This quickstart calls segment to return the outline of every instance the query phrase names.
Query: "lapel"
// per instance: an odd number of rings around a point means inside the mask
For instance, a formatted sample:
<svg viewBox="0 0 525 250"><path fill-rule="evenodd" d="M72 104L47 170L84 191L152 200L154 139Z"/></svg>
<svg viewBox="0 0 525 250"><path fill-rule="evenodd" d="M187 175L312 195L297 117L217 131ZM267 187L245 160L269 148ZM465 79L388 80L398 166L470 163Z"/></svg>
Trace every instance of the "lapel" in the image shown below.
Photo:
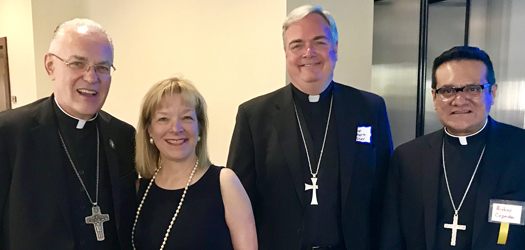
<svg viewBox="0 0 525 250"><path fill-rule="evenodd" d="M348 195L350 189L352 173L354 165L356 149L356 144L355 140L360 117L358 114L365 112L362 103L365 103L359 96L352 93L353 92L343 93L344 89L339 84L334 82L334 86L333 93L334 97L333 110L335 117L335 123L337 128L340 171L341 195L342 208L345 207ZM365 124L369 126L373 124Z"/></svg>
<svg viewBox="0 0 525 250"><path fill-rule="evenodd" d="M502 159L505 154L506 156L505 148L501 145L506 145L504 137L499 135L498 123L489 116L489 132L486 143L486 149L483 158L481 162L479 171L480 177L479 185L477 194L476 209L473 230L472 246L474 246L488 218L487 216L489 208L489 201L494 193L502 171L506 168L502 162L498 162L498 159Z"/></svg>
<svg viewBox="0 0 525 250"><path fill-rule="evenodd" d="M289 84L280 91L280 97L278 97L275 103L275 111L272 112L273 122L277 132L278 140L280 143L294 183L298 197L303 207L305 206L305 201L303 200L304 184L302 176L299 146L300 148L302 139L298 135L298 128L294 108L291 84Z"/></svg>
<svg viewBox="0 0 525 250"><path fill-rule="evenodd" d="M66 225L68 231L72 238L72 226L70 218L70 213L67 194L65 191L67 188L65 182L65 176L63 158L58 156L63 155L63 147L60 142L57 128L58 127L53 107L54 95L43 101L37 111L35 118L37 125L31 129L32 138L34 139L36 148L40 151L39 157L40 165L47 170L42 172L42 180L48 180L49 185L47 185L54 195L48 198L53 200L58 204ZM60 153L56 153L58 149Z"/></svg>
<svg viewBox="0 0 525 250"><path fill-rule="evenodd" d="M306 145L314 145L313 138L310 133L308 127L308 126L305 121L304 118L305 117L302 110L299 106L294 106L294 112L295 112L295 108L296 108L298 116L303 118L303 119L299 119L299 123L301 124L300 130L302 127L303 137L304 135L304 140L306 143ZM314 157L315 153L313 147L311 146L307 148L308 152L312 166L315 169L317 166L318 158ZM298 139L300 140L299 146L301 149L304 148L304 144L302 136ZM295 113L294 113L294 117L297 122L297 117Z"/></svg>
<svg viewBox="0 0 525 250"><path fill-rule="evenodd" d="M421 173L423 203L424 207L424 214L425 236L427 249L433 249L435 241L437 217L439 178L442 158L441 155L441 149L443 137L443 131L442 129L428 135L427 140L429 147L418 151L423 153L422 157L418 159L423 159L428 164L421 164L420 174Z"/></svg>
<svg viewBox="0 0 525 250"><path fill-rule="evenodd" d="M119 145L115 144L116 140L115 137L118 133L111 125L110 127L111 116L101 110L99 113L101 119L99 119L99 123L101 135L101 143L105 152L107 163L107 165L111 183L112 196L114 208L115 216L115 220L117 228L117 232L119 232L120 212L120 183L119 164L117 154L117 148Z"/></svg>

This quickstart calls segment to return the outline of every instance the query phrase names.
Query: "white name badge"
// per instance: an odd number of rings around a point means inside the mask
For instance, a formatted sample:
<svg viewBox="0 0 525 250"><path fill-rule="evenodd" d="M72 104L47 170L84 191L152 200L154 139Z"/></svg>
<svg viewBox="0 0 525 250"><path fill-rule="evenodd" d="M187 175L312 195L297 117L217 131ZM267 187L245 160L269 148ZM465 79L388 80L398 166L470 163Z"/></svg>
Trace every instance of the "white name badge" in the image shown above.
<svg viewBox="0 0 525 250"><path fill-rule="evenodd" d="M506 223L518 225L525 225L525 216L523 216L525 207L525 202L518 201L504 200L490 199L489 218L488 222L499 223Z"/></svg>
<svg viewBox="0 0 525 250"><path fill-rule="evenodd" d="M356 142L361 143L371 144L372 130L372 126L358 126L357 131Z"/></svg>

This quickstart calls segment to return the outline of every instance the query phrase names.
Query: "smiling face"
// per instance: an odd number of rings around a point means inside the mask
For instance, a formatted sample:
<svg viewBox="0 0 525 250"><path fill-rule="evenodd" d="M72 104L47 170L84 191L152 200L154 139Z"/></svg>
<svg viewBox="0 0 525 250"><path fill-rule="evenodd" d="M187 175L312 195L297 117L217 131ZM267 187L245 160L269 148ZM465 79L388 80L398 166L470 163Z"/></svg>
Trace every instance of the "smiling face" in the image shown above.
<svg viewBox="0 0 525 250"><path fill-rule="evenodd" d="M76 61L74 62L84 62L90 65L113 65L113 59L111 47L108 39L103 33L91 30L82 25L81 28L68 30L61 39L61 45L57 50L51 52L64 60L64 63L58 58L50 53L46 54L45 59L46 70L51 80L55 82L54 91L55 98L60 106L69 114L75 117L87 120L93 117L102 107L105 101L109 91L111 80L110 76L102 77L98 76L92 66L89 71L81 70L75 70L65 64Z"/></svg>
<svg viewBox="0 0 525 250"><path fill-rule="evenodd" d="M188 105L180 94L174 94L164 97L159 106L152 116L151 122L148 128L148 133L154 140L155 145L160 153L161 160L166 161L172 161L181 162L196 157L196 147L198 140L199 134L197 116L194 108Z"/></svg>
<svg viewBox="0 0 525 250"><path fill-rule="evenodd" d="M484 125L494 101L496 95L497 85L492 86L484 89L479 96L470 98L463 92L459 92L453 97L445 99L438 95L432 90L434 106L440 120L443 125L451 134L459 136L464 136L472 134L480 130ZM475 60L454 60L442 64L437 68L435 73L437 82L436 89L447 86L454 87L461 87L474 84L483 84L487 83L487 68L483 62ZM488 92L491 87L491 93Z"/></svg>
<svg viewBox="0 0 525 250"><path fill-rule="evenodd" d="M333 76L333 72L337 59L337 43L332 43L331 31L328 22L320 15L316 13L310 13L302 19L294 23L286 30L284 38L287 70L292 84L304 93L315 95L320 93L331 83Z"/></svg>

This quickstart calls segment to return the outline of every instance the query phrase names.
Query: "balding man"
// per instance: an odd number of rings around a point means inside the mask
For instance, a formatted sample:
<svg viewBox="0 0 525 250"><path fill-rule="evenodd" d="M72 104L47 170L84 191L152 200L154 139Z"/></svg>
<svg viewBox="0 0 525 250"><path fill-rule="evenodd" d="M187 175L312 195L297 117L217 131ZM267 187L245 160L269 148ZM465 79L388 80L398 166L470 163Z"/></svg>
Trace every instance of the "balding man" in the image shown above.
<svg viewBox="0 0 525 250"><path fill-rule="evenodd" d="M45 58L45 68L54 85L54 92L51 96L22 107L0 113L0 249L130 249L130 234L135 209L134 182L137 176L133 166L134 145L134 128L101 110L109 91L112 73L115 69L113 63L113 46L110 38L99 24L87 19L75 19L63 23L57 28Z"/></svg>

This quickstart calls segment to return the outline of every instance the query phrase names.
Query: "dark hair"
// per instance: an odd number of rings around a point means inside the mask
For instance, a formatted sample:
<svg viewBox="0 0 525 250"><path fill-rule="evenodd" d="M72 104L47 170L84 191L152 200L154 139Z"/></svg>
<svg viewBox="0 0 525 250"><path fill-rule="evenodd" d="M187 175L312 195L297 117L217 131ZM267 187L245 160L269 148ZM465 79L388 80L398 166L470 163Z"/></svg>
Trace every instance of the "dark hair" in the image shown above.
<svg viewBox="0 0 525 250"><path fill-rule="evenodd" d="M439 66L445 63L450 61L465 60L474 60L483 62L487 68L487 73L486 77L488 82L492 85L496 84L493 65L488 54L482 50L476 47L466 46L456 46L444 52L434 60L432 70L432 89L436 89L437 84L436 75L436 71Z"/></svg>

